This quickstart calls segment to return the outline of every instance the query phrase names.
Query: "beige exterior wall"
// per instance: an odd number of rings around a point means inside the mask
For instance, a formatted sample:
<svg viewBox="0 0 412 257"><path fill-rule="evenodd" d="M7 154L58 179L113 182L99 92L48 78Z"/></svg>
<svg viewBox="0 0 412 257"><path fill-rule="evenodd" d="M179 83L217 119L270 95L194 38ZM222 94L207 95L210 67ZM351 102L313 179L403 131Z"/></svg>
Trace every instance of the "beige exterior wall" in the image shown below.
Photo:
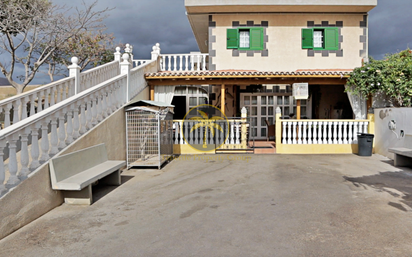
<svg viewBox="0 0 412 257"><path fill-rule="evenodd" d="M211 66L216 70L236 69L268 71L295 71L299 69L350 69L362 65L362 59L367 53L366 45L359 39L365 32L366 28L362 28L360 24L365 18L364 14L322 14L317 15L313 14L278 14L256 15L252 14L248 15L225 15L213 15L212 20L216 26L209 29L209 51L212 55ZM238 57L233 56L232 49L226 49L226 32L228 28L232 28L232 21L237 21L241 24L247 24L247 21L252 21L256 24L261 24L262 21L268 21L269 26L266 30L268 41L267 45L268 53L268 57L262 57L260 53L254 53L254 57L248 57L246 53L240 53ZM337 57L335 53L329 53L329 56L325 57L320 53L315 53L313 57L308 57L308 49L302 49L301 36L301 30L308 27L308 21L314 21L315 24L321 24L323 20L335 25L337 21L343 21L343 27L340 32L344 39L340 46L343 51L343 57ZM360 53L361 50L366 50L362 57Z"/></svg>

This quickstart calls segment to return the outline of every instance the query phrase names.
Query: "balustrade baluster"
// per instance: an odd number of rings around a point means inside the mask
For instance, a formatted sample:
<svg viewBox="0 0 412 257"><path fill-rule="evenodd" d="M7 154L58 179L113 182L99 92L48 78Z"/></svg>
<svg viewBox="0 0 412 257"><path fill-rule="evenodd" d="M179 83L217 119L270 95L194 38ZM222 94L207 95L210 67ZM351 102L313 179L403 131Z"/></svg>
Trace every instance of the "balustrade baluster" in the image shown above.
<svg viewBox="0 0 412 257"><path fill-rule="evenodd" d="M282 144L287 144L287 122L283 121L280 121L282 125L283 129L282 130L283 134L282 132Z"/></svg>
<svg viewBox="0 0 412 257"><path fill-rule="evenodd" d="M184 127L184 123L183 121L179 121L179 126L180 136L179 140L180 138L180 145L185 144L185 142L183 136L184 129L183 125Z"/></svg>
<svg viewBox="0 0 412 257"><path fill-rule="evenodd" d="M302 136L302 123L304 122L297 122L298 127L298 131L296 132L298 132L298 136L297 136L298 138L297 144L298 142L298 144L302 144L303 143Z"/></svg>
<svg viewBox="0 0 412 257"><path fill-rule="evenodd" d="M188 68L189 62L189 55L185 55L185 66L184 71L188 71L188 70L189 66Z"/></svg>
<svg viewBox="0 0 412 257"><path fill-rule="evenodd" d="M49 156L51 157L58 153L58 141L57 124L57 119L56 117L52 117L50 124L51 124L51 128L50 141L51 147L49 152Z"/></svg>
<svg viewBox="0 0 412 257"><path fill-rule="evenodd" d="M177 62L177 55L173 55L175 56L172 56L173 60L173 66L174 64L172 71L178 71Z"/></svg>
<svg viewBox="0 0 412 257"><path fill-rule="evenodd" d="M32 94L30 97L30 117L34 115L36 113L35 110L35 100L37 96L37 94Z"/></svg>
<svg viewBox="0 0 412 257"><path fill-rule="evenodd" d="M317 126L318 122L313 122L313 144L318 144L317 137Z"/></svg>
<svg viewBox="0 0 412 257"><path fill-rule="evenodd" d="M197 68L197 71L200 71L201 66L200 57L198 54L196 58L197 60L197 66L196 64Z"/></svg>
<svg viewBox="0 0 412 257"><path fill-rule="evenodd" d="M21 181L25 179L26 179L30 172L29 167L28 169L29 161L28 142L28 134L29 130L25 130L21 135L21 143L20 158L21 168L18 177Z"/></svg>
<svg viewBox="0 0 412 257"><path fill-rule="evenodd" d="M13 103L13 124L15 124L19 121L20 121L19 117L19 113L21 105L21 101L19 99L17 100Z"/></svg>
<svg viewBox="0 0 412 257"><path fill-rule="evenodd" d="M4 108L5 118L4 124L4 128L5 128L9 126L10 126L11 123L10 118L10 111L12 107L11 104L7 104Z"/></svg>
<svg viewBox="0 0 412 257"><path fill-rule="evenodd" d="M93 127L98 123L97 118L97 99L96 95L93 95L92 99L91 114L92 114L91 121L92 127Z"/></svg>
<svg viewBox="0 0 412 257"><path fill-rule="evenodd" d="M359 125L358 130L358 132L361 133L363 133L363 122L358 122L358 127Z"/></svg>
<svg viewBox="0 0 412 257"><path fill-rule="evenodd" d="M179 71L183 71L183 55L178 55L180 56L175 56L176 59L179 58L179 65L177 70Z"/></svg>
<svg viewBox="0 0 412 257"><path fill-rule="evenodd" d="M343 122L343 144L348 144L347 133L347 128L348 122Z"/></svg>
<svg viewBox="0 0 412 257"><path fill-rule="evenodd" d="M288 136L287 134L288 139L287 144L292 144L292 122L287 122L288 130Z"/></svg>
<svg viewBox="0 0 412 257"><path fill-rule="evenodd" d="M342 130L343 122L338 122L339 129L338 132L338 144L343 144L342 135Z"/></svg>
<svg viewBox="0 0 412 257"><path fill-rule="evenodd" d="M329 134L328 136L327 132L327 128L328 124L330 127L329 122L323 122L323 144L328 144L328 137L332 136Z"/></svg>
<svg viewBox="0 0 412 257"><path fill-rule="evenodd" d="M189 137L190 137L188 141L190 142L188 143L192 145L193 143L194 145L194 131L192 131L192 129L194 126L194 122L188 122Z"/></svg>
<svg viewBox="0 0 412 257"><path fill-rule="evenodd" d="M333 140L334 134L332 134L332 127L334 127L334 122L328 122L328 144L333 144Z"/></svg>
<svg viewBox="0 0 412 257"><path fill-rule="evenodd" d="M174 121L173 123L175 132L175 137L174 144L177 144L175 145L179 144L179 135L178 131L180 131L179 122Z"/></svg>
<svg viewBox="0 0 412 257"><path fill-rule="evenodd" d="M40 91L37 105L37 113L43 110L43 103L44 91Z"/></svg>
<svg viewBox="0 0 412 257"><path fill-rule="evenodd" d="M67 98L67 91L69 87L69 82L65 82L62 88L63 92L62 93L62 100L68 99Z"/></svg>
<svg viewBox="0 0 412 257"><path fill-rule="evenodd" d="M232 144L233 146L234 142L234 125L233 121L231 121L229 122L230 136L230 144Z"/></svg>
<svg viewBox="0 0 412 257"><path fill-rule="evenodd" d="M102 100L102 115L103 119L107 117L107 91L103 91Z"/></svg>
<svg viewBox="0 0 412 257"><path fill-rule="evenodd" d="M236 132L236 140L235 144L239 145L241 142L240 143L241 139L241 135L240 131L241 129L241 125L240 121L237 121L235 122L236 126L235 124Z"/></svg>
<svg viewBox="0 0 412 257"><path fill-rule="evenodd" d="M52 106L56 103L55 101L55 97L56 93L58 93L57 87L53 87L52 89L51 87L50 94L50 106Z"/></svg>
<svg viewBox="0 0 412 257"><path fill-rule="evenodd" d="M47 109L49 106L49 98L50 90L49 87L46 91L45 98L44 108L42 109Z"/></svg>
<svg viewBox="0 0 412 257"><path fill-rule="evenodd" d="M17 176L18 167L17 160L16 148L17 146L17 139L14 134L13 136L12 136L8 138L9 146L9 164L8 162L9 172L10 176L5 186L9 189L15 186L21 182Z"/></svg>
<svg viewBox="0 0 412 257"><path fill-rule="evenodd" d="M353 144L357 144L358 142L357 138L358 132L358 123L360 122L354 122L354 129L353 140Z"/></svg>
<svg viewBox="0 0 412 257"><path fill-rule="evenodd" d="M308 122L308 144L312 144L312 130L313 122Z"/></svg>
<svg viewBox="0 0 412 257"><path fill-rule="evenodd" d="M323 122L318 122L319 127L318 130L318 144L323 144L323 141L322 138L323 140L322 131Z"/></svg>
<svg viewBox="0 0 412 257"><path fill-rule="evenodd" d="M202 59L202 68L205 72L206 68L206 55L201 55Z"/></svg>
<svg viewBox="0 0 412 257"><path fill-rule="evenodd" d="M297 144L297 122L292 122L293 128L293 135L292 142L293 144Z"/></svg>
<svg viewBox="0 0 412 257"><path fill-rule="evenodd" d="M36 124L31 127L31 142L32 140L31 147L31 157L30 170L32 171L36 169L36 168L40 166L39 157L40 156L39 149L39 143L38 145L39 137L38 139L39 133L38 133L40 126L37 122Z"/></svg>
<svg viewBox="0 0 412 257"><path fill-rule="evenodd" d="M8 191L5 185L4 186L5 176L4 158L4 152L3 152L6 145L6 144L5 140L1 140L0 145L0 161L1 159L0 166L0 197L2 196Z"/></svg>
<svg viewBox="0 0 412 257"><path fill-rule="evenodd" d="M43 163L49 160L50 157L48 152L49 150L50 144L49 146L48 129L48 125L49 121L48 120L43 122L41 126L42 135L41 136L41 147L42 153L40 158L40 162Z"/></svg>
<svg viewBox="0 0 412 257"><path fill-rule="evenodd" d="M61 92L64 87L64 84L60 85L59 84L56 88L57 95L57 99L56 103L57 103L61 102L61 98L62 92Z"/></svg>
<svg viewBox="0 0 412 257"><path fill-rule="evenodd" d="M64 149L66 146L66 132L65 119L65 115L63 114L67 113L67 117L69 120L69 117L67 109L64 109L63 113L60 114L58 118L59 122L59 128L58 135L59 139L58 148L60 150Z"/></svg>
<svg viewBox="0 0 412 257"><path fill-rule="evenodd" d="M338 122L334 121L336 122L333 122L333 144L338 144Z"/></svg>
<svg viewBox="0 0 412 257"><path fill-rule="evenodd" d="M73 108L73 139L77 139L80 135L80 127L79 106L73 106L70 108Z"/></svg>
<svg viewBox="0 0 412 257"><path fill-rule="evenodd" d="M189 125L188 123L190 122L186 121L184 123L184 130L185 128L184 132L185 140L185 144L189 144L188 138L187 138L189 135Z"/></svg>
<svg viewBox="0 0 412 257"><path fill-rule="evenodd" d="M168 65L167 69L168 71L172 71L172 67L171 62L172 64L171 57L169 54L167 57L168 61Z"/></svg>
<svg viewBox="0 0 412 257"><path fill-rule="evenodd" d="M195 60L193 55L191 55L190 58L190 63L191 63L190 67L190 71L194 71L195 64Z"/></svg>
<svg viewBox="0 0 412 257"><path fill-rule="evenodd" d="M72 143L73 141L73 107L70 107L67 112L67 120L66 135L67 133L66 140L66 145L68 145Z"/></svg>
<svg viewBox="0 0 412 257"><path fill-rule="evenodd" d="M97 105L96 104L97 110L97 122L101 122L103 119L103 111L102 106L103 108L102 101L102 96L98 94L97 97L96 101Z"/></svg>
<svg viewBox="0 0 412 257"><path fill-rule="evenodd" d="M303 144L307 144L308 140L307 139L307 127L308 123L306 122L302 122L303 128L302 134L303 134L302 138L303 138L302 142Z"/></svg>
<svg viewBox="0 0 412 257"><path fill-rule="evenodd" d="M348 122L348 143L351 144L353 143L353 137L352 132L353 126L353 122Z"/></svg>
<svg viewBox="0 0 412 257"><path fill-rule="evenodd" d="M362 133L368 133L368 128L369 122L365 122L363 123L364 125L364 132Z"/></svg>
<svg viewBox="0 0 412 257"><path fill-rule="evenodd" d="M86 125L86 115L85 111L86 105L87 104L83 103L80 106L80 134L84 134L87 130Z"/></svg>
<svg viewBox="0 0 412 257"><path fill-rule="evenodd" d="M23 120L27 118L27 104L29 101L29 97L27 96L23 98L22 97L21 113L21 120Z"/></svg>

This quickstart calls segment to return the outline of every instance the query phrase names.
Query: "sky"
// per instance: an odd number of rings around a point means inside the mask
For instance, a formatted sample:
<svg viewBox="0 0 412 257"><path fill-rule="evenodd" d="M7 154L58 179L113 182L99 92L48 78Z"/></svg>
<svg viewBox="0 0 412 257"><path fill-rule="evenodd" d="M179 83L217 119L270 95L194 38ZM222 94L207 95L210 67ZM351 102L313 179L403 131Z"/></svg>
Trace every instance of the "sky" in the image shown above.
<svg viewBox="0 0 412 257"><path fill-rule="evenodd" d="M134 59L149 59L152 47L155 43L159 43L163 54L184 53L188 53L192 51L198 51L198 47L185 13L184 0L98 0L97 9L103 9L107 7L114 9L109 12L109 16L105 21L107 28L107 33L113 33L115 37L115 43L131 44L133 48ZM412 6L412 0L378 0L378 6L369 12L369 55L377 59L382 59L386 53L394 53L400 50L404 50L408 47L412 48L412 18L411 14ZM80 5L82 0L51 0L56 4L60 5L73 6ZM47 77L40 74L33 83L43 83L48 82ZM92 3L92 0L84 0L88 4Z"/></svg>

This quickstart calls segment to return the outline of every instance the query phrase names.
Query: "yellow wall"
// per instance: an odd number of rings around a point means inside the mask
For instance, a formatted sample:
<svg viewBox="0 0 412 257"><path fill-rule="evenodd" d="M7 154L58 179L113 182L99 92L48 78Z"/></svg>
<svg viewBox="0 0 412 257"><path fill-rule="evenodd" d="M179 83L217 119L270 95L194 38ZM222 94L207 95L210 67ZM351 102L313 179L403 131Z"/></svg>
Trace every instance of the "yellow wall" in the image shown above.
<svg viewBox="0 0 412 257"><path fill-rule="evenodd" d="M216 27L210 29L211 37L216 37L216 42L210 42L211 46L208 49L216 51L215 57L212 57L212 66L215 65L215 70L236 69L256 70L265 71L294 71L300 69L350 69L361 66L362 58L360 55L360 50L364 49L364 45L360 41L360 37L364 32L364 28L360 28L360 23L364 18L364 14L317 14L262 14L258 15L252 14L248 15L232 14L225 15L213 15L213 21L216 22ZM228 28L232 28L232 21L239 21L241 25L253 20L255 24L259 24L263 21L269 21L269 26L267 30L268 39L267 48L269 51L269 57L261 57L261 53L255 53L253 57L247 57L245 53L240 53L239 57L232 57L232 49L226 49L226 32ZM313 21L317 24L321 24L322 21L327 21L331 24L336 24L336 21L343 21L343 27L341 31L343 38L341 45L341 49L343 49L343 57L336 57L336 53L330 53L328 57L322 57L322 53L315 53L315 57L308 57L307 49L302 49L301 42L301 32L302 28L307 28L307 21Z"/></svg>

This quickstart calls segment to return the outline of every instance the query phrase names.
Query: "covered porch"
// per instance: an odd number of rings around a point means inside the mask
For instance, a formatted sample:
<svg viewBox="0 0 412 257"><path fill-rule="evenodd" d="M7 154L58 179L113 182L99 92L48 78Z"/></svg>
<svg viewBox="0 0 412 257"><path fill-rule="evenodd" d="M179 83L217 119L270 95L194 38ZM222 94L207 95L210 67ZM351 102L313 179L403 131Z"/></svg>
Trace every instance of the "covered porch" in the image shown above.
<svg viewBox="0 0 412 257"><path fill-rule="evenodd" d="M175 110L177 114L174 122L179 122L191 108L201 104L208 104L219 108L223 114L233 121L240 121L242 108L246 108L247 116L247 128L245 137L248 141L247 146L254 142L265 141L269 143L255 143L255 150L261 148L269 148L271 144L276 148L275 153L357 153L357 132L372 133L371 117L356 117L353 113L349 99L343 89L350 70L300 70L293 72L273 72L225 70L221 71L201 71L166 71L145 74L146 81L150 86L150 99L158 101L168 101L172 104L186 102ZM293 99L291 85L305 82L309 84L310 96L306 101L302 100L300 105ZM301 117L297 117L297 108L300 109ZM175 145L181 145L182 141L175 141ZM234 145L227 147L237 149ZM236 137L236 129L233 136Z"/></svg>

